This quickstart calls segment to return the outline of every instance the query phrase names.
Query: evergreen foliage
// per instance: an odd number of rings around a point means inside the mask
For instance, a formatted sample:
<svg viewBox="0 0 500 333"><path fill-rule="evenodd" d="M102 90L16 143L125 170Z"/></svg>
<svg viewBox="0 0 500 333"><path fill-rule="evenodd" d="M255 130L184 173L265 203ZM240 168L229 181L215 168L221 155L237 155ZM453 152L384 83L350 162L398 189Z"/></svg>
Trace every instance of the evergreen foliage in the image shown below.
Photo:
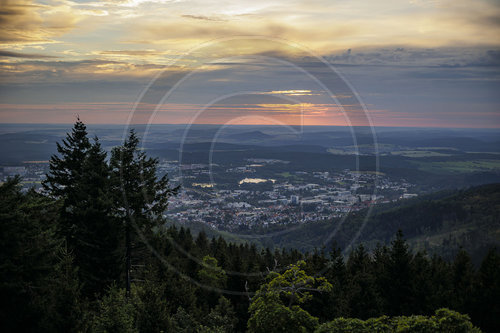
<svg viewBox="0 0 500 333"><path fill-rule="evenodd" d="M114 149L109 162L97 139L87 144L85 126L79 121L58 150L61 155L51 158L51 172L46 181L47 193L22 192L18 176L0 185L0 328L6 332L311 332L477 332L495 332L500 326L500 254L492 248L476 269L466 251L459 251L451 261L423 252L411 253L401 231L393 230L393 241L369 251L361 244L345 256L335 245L305 253L294 250L258 248L255 244L227 242L223 237L209 237L204 233L193 236L188 228L174 226L166 227L162 213L176 189L171 188L166 177L157 177L157 160L148 158L138 147L139 141L133 131L123 145ZM123 279L127 271L123 256L132 259L132 246L134 250L133 281ZM155 249L155 254L148 250L144 241ZM130 247L126 246L127 227ZM127 294L127 281L132 285Z"/></svg>

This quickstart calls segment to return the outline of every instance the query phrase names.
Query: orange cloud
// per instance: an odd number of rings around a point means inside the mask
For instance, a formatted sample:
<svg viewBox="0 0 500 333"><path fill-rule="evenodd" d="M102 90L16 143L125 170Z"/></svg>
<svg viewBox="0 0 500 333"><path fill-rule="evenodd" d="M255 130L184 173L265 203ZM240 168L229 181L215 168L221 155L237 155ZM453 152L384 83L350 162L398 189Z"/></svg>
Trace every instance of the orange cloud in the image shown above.
<svg viewBox="0 0 500 333"><path fill-rule="evenodd" d="M70 6L63 3L58 3L54 5L38 4L31 0L0 0L0 43L9 46L28 44L52 43L56 42L53 38L68 32L74 28L79 18L72 10Z"/></svg>

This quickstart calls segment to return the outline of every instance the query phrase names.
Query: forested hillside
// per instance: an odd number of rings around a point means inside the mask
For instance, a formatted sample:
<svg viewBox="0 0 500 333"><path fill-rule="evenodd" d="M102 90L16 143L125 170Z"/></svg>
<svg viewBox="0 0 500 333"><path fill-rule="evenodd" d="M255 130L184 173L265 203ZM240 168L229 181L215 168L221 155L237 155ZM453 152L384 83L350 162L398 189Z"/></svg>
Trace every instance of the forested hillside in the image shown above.
<svg viewBox="0 0 500 333"><path fill-rule="evenodd" d="M51 159L51 173L45 183L46 193L21 192L20 179L14 178L0 186L0 325L4 332L333 332L370 332L376 328L382 332L406 331L495 332L500 324L500 254L493 248L488 250L477 269L466 251L458 251L451 262L424 252L412 253L399 228L406 225L387 225L386 234L390 246L378 246L371 251L359 244L346 259L335 245L331 250L319 249L304 254L295 249L258 249L255 244L227 242L223 237L210 238L202 231L196 236L183 227L167 227L161 213L167 206L169 197L177 193L165 177L155 175L158 162L139 150L137 137L132 131L122 146L114 147L110 157L101 149L97 138L92 142L88 139L84 124L78 122L65 141L58 145L59 154Z"/></svg>
<svg viewBox="0 0 500 333"><path fill-rule="evenodd" d="M471 254L475 263L479 262L490 247L500 245L500 184L489 184L464 190L439 192L412 199L376 206L368 216L367 222L355 244L363 243L372 250L377 244L388 244L393 236L395 231L401 229L407 238L412 250L424 250L431 254L438 254L448 259L452 259L461 248L465 249ZM263 242L268 246L273 246L295 248L308 251L321 244L329 246L325 241L337 227L338 220L307 224L293 230L268 239L262 237ZM343 248L351 241L367 216L367 211L360 211L349 215L333 238L337 245Z"/></svg>

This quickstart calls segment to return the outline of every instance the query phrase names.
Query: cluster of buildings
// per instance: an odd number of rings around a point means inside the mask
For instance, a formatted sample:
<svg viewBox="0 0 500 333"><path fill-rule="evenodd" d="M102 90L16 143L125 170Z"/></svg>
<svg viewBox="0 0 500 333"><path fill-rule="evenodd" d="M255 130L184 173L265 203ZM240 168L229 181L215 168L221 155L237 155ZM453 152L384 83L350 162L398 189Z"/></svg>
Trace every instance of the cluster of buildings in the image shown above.
<svg viewBox="0 0 500 333"><path fill-rule="evenodd" d="M256 178L258 173L254 170L266 165L266 161L260 160L243 167L224 168L220 166L211 169L213 179L217 179L217 172L240 174L241 180L219 184L197 181L197 176L201 175L198 168L196 174L182 172L182 179L173 179L182 182L181 192L171 202L165 217L178 222L202 222L214 228L232 231L242 229L248 229L325 220L343 216L347 213L365 208L373 204L384 203L417 195L411 192L413 185L405 181L394 181L380 173L360 172L345 170L337 173L299 171L277 174L272 178ZM265 187L258 186L264 183L269 185Z"/></svg>
<svg viewBox="0 0 500 333"><path fill-rule="evenodd" d="M35 188L37 190L41 188L41 183L45 178L46 173L48 172L49 162L47 161L25 161L22 165L10 166L0 166L0 184L8 180L6 179L12 178L18 175L22 177L22 182L23 190L27 190L31 188Z"/></svg>
<svg viewBox="0 0 500 333"><path fill-rule="evenodd" d="M287 161L268 159L248 159L245 166L231 166L199 164L180 164L176 161L161 161L158 170L160 174L168 173L172 178L174 184L182 184L180 193L175 197L171 198L169 208L164 216L179 222L202 222L216 229L233 230L268 227L274 225L281 225L319 221L343 216L347 213L365 208L373 204L383 203L418 196L411 190L415 186L403 180L395 181L380 173L345 170L340 172L312 171L286 171ZM19 166L0 166L0 178L1 182L16 175L22 175L24 190L33 187L39 190L48 170L48 161L31 161ZM269 178L269 169L265 172L260 171L277 164L284 165ZM206 182L209 175L213 181ZM215 183L212 179L218 179L219 183Z"/></svg>

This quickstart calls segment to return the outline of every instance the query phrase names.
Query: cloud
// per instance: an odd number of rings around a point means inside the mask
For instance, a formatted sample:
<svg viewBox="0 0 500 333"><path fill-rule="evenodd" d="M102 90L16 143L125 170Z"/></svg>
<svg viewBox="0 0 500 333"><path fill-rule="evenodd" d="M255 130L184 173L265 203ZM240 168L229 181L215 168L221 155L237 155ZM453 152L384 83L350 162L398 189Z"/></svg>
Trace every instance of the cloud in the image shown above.
<svg viewBox="0 0 500 333"><path fill-rule="evenodd" d="M369 2L356 0L347 2L306 1L255 1L251 3L239 3L223 2L216 4L209 1L201 1L170 3L166 6L152 5L149 12L139 10L136 23L127 33L128 40L139 41L163 46L185 49L209 39L238 35L258 35L283 38L300 43L324 54L333 50L353 48L399 45L415 47L440 47L460 44L464 46L481 45L496 45L500 29L497 18L500 14L499 6L490 1L479 1L473 6L463 0L449 1L441 1L424 6L403 2Z"/></svg>
<svg viewBox="0 0 500 333"><path fill-rule="evenodd" d="M260 94L278 95L293 96L313 96L320 95L319 93L311 91L312 90L304 90L296 89L294 90L275 90L267 92L261 92Z"/></svg>
<svg viewBox="0 0 500 333"><path fill-rule="evenodd" d="M333 64L341 66L346 65L392 66L397 67L451 67L456 68L480 66L500 66L500 48L494 49L487 47L450 47L428 48L421 48L401 46L395 46L391 47L377 47L373 48L363 47L355 49L350 49L329 55L324 58Z"/></svg>
<svg viewBox="0 0 500 333"><path fill-rule="evenodd" d="M28 60L19 62L0 61L0 82L8 82L12 84L23 83L60 83L71 82L77 80L86 82L91 81L98 80L110 82L118 82L124 79L133 81L134 80L142 81L146 79L150 79L159 71L164 69L164 65L148 64L135 64L127 62L106 60L57 61ZM172 72L176 67L170 69Z"/></svg>
<svg viewBox="0 0 500 333"><path fill-rule="evenodd" d="M355 35L360 27L355 23L342 23L331 25L320 30L315 27L293 22L281 22L276 19L264 19L256 21L251 17L245 17L238 20L227 21L215 20L160 20L150 20L138 22L128 36L129 40L142 41L147 44L152 44L169 48L183 45L187 48L200 45L210 39L234 36L261 36L271 38L282 38L292 41L302 42L307 41L306 45L321 45L327 40L341 40ZM253 45L248 47L254 48L257 54L265 50L258 49L259 43L254 41ZM223 49L217 51L224 53Z"/></svg>
<svg viewBox="0 0 500 333"><path fill-rule="evenodd" d="M21 58L35 59L48 58L57 58L54 56L47 55L41 54L31 54L15 52L0 50L0 57L4 57Z"/></svg>
<svg viewBox="0 0 500 333"><path fill-rule="evenodd" d="M45 43L54 43L54 37L58 37L74 28L79 18L71 9L71 7L63 2L58 2L46 4L38 4L31 0L0 0L0 39L0 44L22 44Z"/></svg>
<svg viewBox="0 0 500 333"><path fill-rule="evenodd" d="M104 55L118 55L137 56L141 56L139 57L148 56L155 56L160 55L165 53L154 50L108 50L106 51L100 51L99 54Z"/></svg>
<svg viewBox="0 0 500 333"><path fill-rule="evenodd" d="M224 19L220 17L211 17L203 15L195 15L185 14L181 17L188 18L197 20L212 21L227 21L227 19Z"/></svg>
<svg viewBox="0 0 500 333"><path fill-rule="evenodd" d="M240 2L225 0L214 1L200 0L178 1L140 0L0 0L0 93L3 100L20 103L26 101L113 101L134 98L153 76L166 68L172 75L166 76L153 94L157 101L178 79L194 69L200 69L174 96L176 105L184 103L207 103L217 96L245 91L262 92L250 101L241 100L239 104L266 105L271 113L272 105L291 103L269 101L272 95L298 98L301 103L319 105L328 103L321 92L325 89L315 86L305 74L297 73L297 69L259 59L279 58L315 74L319 71L316 58L305 56L295 45L301 45L324 57L344 74L373 108L388 110L383 116L388 117L397 109L402 119L432 118L429 114L441 115L448 107L462 114L475 112L491 119L491 110L498 110L498 93L500 78L500 3L492 0L477 0L472 7L467 0L423 0L401 1L256 0ZM265 40L248 39L233 43L219 43L175 59L207 41L237 35L261 36ZM244 59L216 59L242 55L248 56ZM278 48L273 38L285 42ZM346 105L353 98L345 94ZM340 100L344 90L335 93ZM329 74L322 74L327 82Z"/></svg>

